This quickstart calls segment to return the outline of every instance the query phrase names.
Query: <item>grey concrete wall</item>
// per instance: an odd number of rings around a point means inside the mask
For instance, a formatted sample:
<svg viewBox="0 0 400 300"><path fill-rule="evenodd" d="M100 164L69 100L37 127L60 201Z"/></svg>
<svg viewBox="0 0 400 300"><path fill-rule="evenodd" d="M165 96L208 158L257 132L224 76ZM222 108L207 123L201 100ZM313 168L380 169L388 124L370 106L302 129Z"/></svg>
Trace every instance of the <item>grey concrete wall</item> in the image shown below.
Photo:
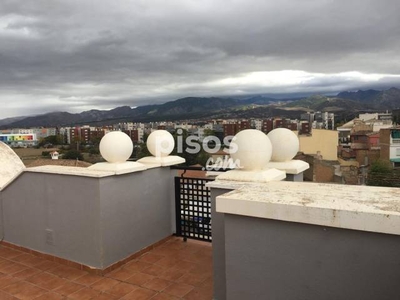
<svg viewBox="0 0 400 300"><path fill-rule="evenodd" d="M99 180L95 178L26 172L22 175L3 191L3 212L4 240L25 247L96 267L100 267L101 249L99 186ZM53 234L53 245L48 243L46 230L51 230Z"/></svg>
<svg viewBox="0 0 400 300"><path fill-rule="evenodd" d="M103 267L106 267L113 263L122 259L150 245L155 243L168 236L172 235L172 220L171 211L170 190L174 188L171 184L171 174L169 168L153 168L145 171L118 176L108 177L101 179L100 188L101 216L101 222L103 253Z"/></svg>
<svg viewBox="0 0 400 300"><path fill-rule="evenodd" d="M173 233L173 220L171 204L171 196L174 190L170 168L156 168L140 172L100 178L25 172L2 192L3 212L4 240L11 243L94 267L102 269L140 250L157 242Z"/></svg>
<svg viewBox="0 0 400 300"><path fill-rule="evenodd" d="M375 300L398 299L400 294L399 280L400 276L400 236L381 234L279 221L230 215L225 215L226 284L227 290L227 299L232 300L270 299L279 300L303 299L312 300L345 300L352 299Z"/></svg>
<svg viewBox="0 0 400 300"><path fill-rule="evenodd" d="M232 190L230 189L223 189L211 188L211 203L212 225L212 240L213 262L213 276L214 292L213 299L218 300L226 300L226 276L225 272L226 268L225 263L225 222L224 217L225 215L221 213L217 213L215 209L216 205L216 197L217 197Z"/></svg>
<svg viewBox="0 0 400 300"><path fill-rule="evenodd" d="M304 173L302 172L298 174L286 174L286 176L285 181L302 182L303 182L303 179Z"/></svg>
<svg viewBox="0 0 400 300"><path fill-rule="evenodd" d="M175 177L178 176L178 170L170 169L170 192L169 190L170 205L171 225L172 233L176 234L176 208L175 189Z"/></svg>

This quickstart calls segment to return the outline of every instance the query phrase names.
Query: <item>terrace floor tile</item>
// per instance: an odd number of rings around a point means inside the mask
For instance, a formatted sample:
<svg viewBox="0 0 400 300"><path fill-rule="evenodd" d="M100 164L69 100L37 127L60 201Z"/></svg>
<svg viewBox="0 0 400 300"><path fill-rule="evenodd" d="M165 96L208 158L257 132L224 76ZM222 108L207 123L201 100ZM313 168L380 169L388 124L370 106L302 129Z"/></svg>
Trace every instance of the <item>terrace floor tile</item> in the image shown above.
<svg viewBox="0 0 400 300"><path fill-rule="evenodd" d="M127 263L103 276L97 275L37 256L0 245L0 299L23 299L56 300L60 299L71 300L91 299L106 300L142 299L157 300L198 299L211 300L213 292L212 271L212 248L210 243L189 240L185 243L182 238L172 237L172 238L146 252Z"/></svg>

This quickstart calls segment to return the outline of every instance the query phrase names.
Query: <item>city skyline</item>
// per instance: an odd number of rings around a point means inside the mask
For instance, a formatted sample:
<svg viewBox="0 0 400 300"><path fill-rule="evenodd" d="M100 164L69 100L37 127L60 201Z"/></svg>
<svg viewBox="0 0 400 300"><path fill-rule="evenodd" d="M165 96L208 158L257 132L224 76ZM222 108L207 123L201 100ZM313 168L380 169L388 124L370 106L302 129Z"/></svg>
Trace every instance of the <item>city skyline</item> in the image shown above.
<svg viewBox="0 0 400 300"><path fill-rule="evenodd" d="M400 3L390 0L379 3L374 1L302 1L301 6L297 1L285 0L278 3L270 1L178 1L100 1L53 1L44 0L32 3L21 1L3 1L0 5L0 63L2 71L0 75L0 119L56 111L79 112L90 109L105 109L125 105L133 106L165 102L187 96L237 95L243 94L336 92L361 88L384 88L400 85L399 22L397 13Z"/></svg>

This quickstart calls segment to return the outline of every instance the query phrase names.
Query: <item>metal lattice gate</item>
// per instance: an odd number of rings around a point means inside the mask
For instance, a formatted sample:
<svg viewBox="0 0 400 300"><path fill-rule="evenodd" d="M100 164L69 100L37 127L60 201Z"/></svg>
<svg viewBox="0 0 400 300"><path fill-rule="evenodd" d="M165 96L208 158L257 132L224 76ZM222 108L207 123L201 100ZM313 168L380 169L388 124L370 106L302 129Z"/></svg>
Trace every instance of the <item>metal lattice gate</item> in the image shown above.
<svg viewBox="0 0 400 300"><path fill-rule="evenodd" d="M207 241L212 241L211 232L211 210L210 189L204 185L208 182L213 180L212 179L180 177L175 177L175 188L176 210L176 234L185 238L189 238Z"/></svg>

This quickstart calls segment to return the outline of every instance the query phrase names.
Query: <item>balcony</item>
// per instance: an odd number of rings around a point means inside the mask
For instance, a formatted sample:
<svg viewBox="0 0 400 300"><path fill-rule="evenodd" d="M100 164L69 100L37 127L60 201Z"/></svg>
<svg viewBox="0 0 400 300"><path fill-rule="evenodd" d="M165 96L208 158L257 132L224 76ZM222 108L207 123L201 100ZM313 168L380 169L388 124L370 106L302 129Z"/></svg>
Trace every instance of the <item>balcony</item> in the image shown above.
<svg viewBox="0 0 400 300"><path fill-rule="evenodd" d="M0 185L1 216L0 277L0 299L269 299L396 299L400 292L398 284L400 257L400 189L307 183L301 182L301 173L305 170L295 162L272 163L269 169L258 171L233 170L198 188L198 178L186 179L180 207L176 206L176 194L180 187L176 185L178 171L169 167L174 157L149 159L145 168L137 165L106 163L95 168L81 168L50 166L25 169L8 148L1 144L0 157L2 165ZM211 229L212 243L194 240L204 238ZM211 211L211 221L200 215ZM211 204L198 204L206 198ZM286 181L282 181L282 172L287 174ZM201 225L193 225L193 221L200 221ZM177 215L185 216L177 222Z"/></svg>

